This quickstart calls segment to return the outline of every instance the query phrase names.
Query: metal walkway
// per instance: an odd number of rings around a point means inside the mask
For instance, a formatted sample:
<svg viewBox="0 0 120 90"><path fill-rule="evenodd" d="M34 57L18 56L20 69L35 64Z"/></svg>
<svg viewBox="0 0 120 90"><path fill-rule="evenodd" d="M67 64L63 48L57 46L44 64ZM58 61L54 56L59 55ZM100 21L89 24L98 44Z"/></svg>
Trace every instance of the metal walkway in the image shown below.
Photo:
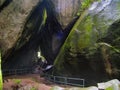
<svg viewBox="0 0 120 90"><path fill-rule="evenodd" d="M4 76L17 75L27 74L31 74L32 73L32 69L28 68L23 68L25 69L6 69L2 70L3 77Z"/></svg>
<svg viewBox="0 0 120 90"><path fill-rule="evenodd" d="M78 78L66 77L61 76L57 76L46 74L45 75L46 79L52 82L60 84L69 85L81 87L84 87L85 85L85 79Z"/></svg>
<svg viewBox="0 0 120 90"><path fill-rule="evenodd" d="M73 86L84 87L85 85L85 79L78 78L74 78L68 77L58 76L47 74L45 73L44 75L46 79L50 81L58 84L69 85ZM23 69L10 69L2 70L3 76L17 75L33 74L32 71L32 69L30 68L25 68Z"/></svg>

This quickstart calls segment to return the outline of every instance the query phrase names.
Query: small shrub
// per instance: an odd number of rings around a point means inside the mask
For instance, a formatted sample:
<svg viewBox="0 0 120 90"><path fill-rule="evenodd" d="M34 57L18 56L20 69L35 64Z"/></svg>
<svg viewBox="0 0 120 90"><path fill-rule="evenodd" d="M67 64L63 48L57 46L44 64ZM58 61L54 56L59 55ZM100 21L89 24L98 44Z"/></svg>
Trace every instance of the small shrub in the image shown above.
<svg viewBox="0 0 120 90"><path fill-rule="evenodd" d="M29 90L38 90L34 87L33 87Z"/></svg>
<svg viewBox="0 0 120 90"><path fill-rule="evenodd" d="M20 84L21 82L21 80L19 79L14 79L14 81L16 84Z"/></svg>
<svg viewBox="0 0 120 90"><path fill-rule="evenodd" d="M115 90L111 87L113 86L107 88L104 90Z"/></svg>

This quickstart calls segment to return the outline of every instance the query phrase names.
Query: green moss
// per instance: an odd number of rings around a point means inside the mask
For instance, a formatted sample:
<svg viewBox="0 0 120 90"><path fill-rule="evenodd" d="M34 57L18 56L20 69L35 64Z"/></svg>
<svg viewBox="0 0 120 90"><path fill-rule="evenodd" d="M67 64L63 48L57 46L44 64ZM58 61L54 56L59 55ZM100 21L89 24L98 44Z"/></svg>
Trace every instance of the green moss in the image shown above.
<svg viewBox="0 0 120 90"><path fill-rule="evenodd" d="M91 38L93 26L92 23L93 23L91 17L89 15L86 20L86 22L83 27L84 29L83 33L85 34L82 34L79 41L78 42L80 43L78 44L80 48L84 48L88 47L91 43ZM80 28L79 30L81 30Z"/></svg>
<svg viewBox="0 0 120 90"><path fill-rule="evenodd" d="M0 52L0 90L2 90L3 86L3 84L2 80L3 82L2 78L2 74L1 65L1 60L2 62L1 57L1 50Z"/></svg>
<svg viewBox="0 0 120 90"><path fill-rule="evenodd" d="M65 69L64 65L60 65L64 63L64 59L65 60L69 58L66 58L70 52L76 52L74 53L82 51L85 47L88 47L90 43L90 39L91 35L88 34L91 34L92 23L92 19L90 17L86 18L85 19L87 19L87 21L89 24L89 26L86 25L85 27L80 24L83 21L85 16L87 15L87 11L85 11L81 16L74 26L65 42L61 49L61 50L54 63L54 64L56 67L58 72L61 70L65 70Z"/></svg>
<svg viewBox="0 0 120 90"><path fill-rule="evenodd" d="M106 37L106 35L109 30L109 28L115 20L111 19L111 17L105 17L109 14L104 11L101 11L101 12L97 14L93 13L92 14L87 11L89 10L85 10L79 18L78 20L73 27L64 44L62 47L60 52L57 57L54 64L55 64L56 68L57 68L57 72L61 71L60 73L68 71L66 65L67 67L67 63L69 68L70 65L70 67L73 66L74 69L76 68L74 66L79 67L79 63L77 66L76 62L74 62L75 60L79 62L79 56L75 55L74 53L81 55L81 54L87 59L92 60L98 57L102 59L104 58L98 54L101 54L100 50L100 45L98 45L98 42L101 42L101 39L105 37ZM109 48L111 52L113 50L116 54L116 52L119 53L118 47L112 47L115 45L111 45L113 46ZM114 41L119 43L120 38L118 38ZM71 61L72 63L76 63L74 64L76 65L71 65ZM114 36L117 37L119 36ZM112 35L113 37L113 34Z"/></svg>
<svg viewBox="0 0 120 90"><path fill-rule="evenodd" d="M47 11L45 7L43 10L42 18L42 22L39 28L38 33L40 31L42 27L46 24L47 16Z"/></svg>
<svg viewBox="0 0 120 90"><path fill-rule="evenodd" d="M64 62L63 58L64 59L66 59L64 58L68 56L66 56L65 56L67 52L68 54L70 49L72 52L78 52L83 50L81 49L83 49L88 46L89 46L90 42L90 39L88 39L92 36L88 35L91 33L92 23L92 19L90 17L86 18L85 18L88 13L87 10L85 11L84 12L78 20L72 29L69 35L61 49L59 54L56 59L54 63L57 68L58 71L62 69L63 68L64 68L63 64L62 66L59 64ZM83 20L87 19L87 21L89 24L89 26L86 25L85 27L83 24L79 24L82 23ZM68 51L65 50L68 49Z"/></svg>
<svg viewBox="0 0 120 90"><path fill-rule="evenodd" d="M43 26L46 22L47 16L47 10L45 8L43 11Z"/></svg>
<svg viewBox="0 0 120 90"><path fill-rule="evenodd" d="M99 0L84 0L81 2L82 6L81 5L82 10L84 10L90 6L94 1L101 1Z"/></svg>
<svg viewBox="0 0 120 90"><path fill-rule="evenodd" d="M21 80L19 79L15 79L13 80L16 84L20 84L21 82Z"/></svg>
<svg viewBox="0 0 120 90"><path fill-rule="evenodd" d="M117 3L117 9L120 10L120 6L119 8L120 4L120 3Z"/></svg>
<svg viewBox="0 0 120 90"><path fill-rule="evenodd" d="M39 90L37 88L33 87L29 90Z"/></svg>
<svg viewBox="0 0 120 90"><path fill-rule="evenodd" d="M104 90L114 90L112 86L109 87Z"/></svg>
<svg viewBox="0 0 120 90"><path fill-rule="evenodd" d="M95 0L85 0L83 1L82 2L82 9L85 9L89 7L89 5Z"/></svg>

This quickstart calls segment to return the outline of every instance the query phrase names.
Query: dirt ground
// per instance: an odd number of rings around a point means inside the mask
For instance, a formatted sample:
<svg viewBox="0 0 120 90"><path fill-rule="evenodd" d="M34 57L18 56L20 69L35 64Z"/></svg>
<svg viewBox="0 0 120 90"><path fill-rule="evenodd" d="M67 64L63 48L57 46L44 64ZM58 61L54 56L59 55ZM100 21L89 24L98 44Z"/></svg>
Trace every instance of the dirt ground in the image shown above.
<svg viewBox="0 0 120 90"><path fill-rule="evenodd" d="M3 90L50 90L51 86L52 87L56 85L48 81L42 77L39 76L41 75L35 74L30 74L28 75L22 75L18 76L20 75L15 76L11 76L5 77L4 78Z"/></svg>

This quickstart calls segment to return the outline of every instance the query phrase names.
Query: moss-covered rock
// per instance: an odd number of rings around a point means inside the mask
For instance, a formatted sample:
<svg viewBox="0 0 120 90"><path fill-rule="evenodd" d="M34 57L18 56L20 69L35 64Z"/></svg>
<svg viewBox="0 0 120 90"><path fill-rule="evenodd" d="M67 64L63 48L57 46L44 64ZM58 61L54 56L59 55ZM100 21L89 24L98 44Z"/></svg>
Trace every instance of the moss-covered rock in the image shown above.
<svg viewBox="0 0 120 90"><path fill-rule="evenodd" d="M120 6L120 1L116 0L109 0L105 1L103 0L100 2L94 2L89 9L84 12L78 20L71 31L62 48L61 49L61 50L55 61L55 70L54 68L55 73L60 74L58 75L75 76L80 77L85 79L86 80L86 84L95 84L95 82L98 82L103 81L109 78L109 77L113 77L115 70L117 75L118 73L119 75L119 65L118 65L120 62L120 52L119 54L120 47L119 42L120 44L120 29L119 25L120 19L120 11L119 4ZM110 41L109 39L110 37Z"/></svg>

